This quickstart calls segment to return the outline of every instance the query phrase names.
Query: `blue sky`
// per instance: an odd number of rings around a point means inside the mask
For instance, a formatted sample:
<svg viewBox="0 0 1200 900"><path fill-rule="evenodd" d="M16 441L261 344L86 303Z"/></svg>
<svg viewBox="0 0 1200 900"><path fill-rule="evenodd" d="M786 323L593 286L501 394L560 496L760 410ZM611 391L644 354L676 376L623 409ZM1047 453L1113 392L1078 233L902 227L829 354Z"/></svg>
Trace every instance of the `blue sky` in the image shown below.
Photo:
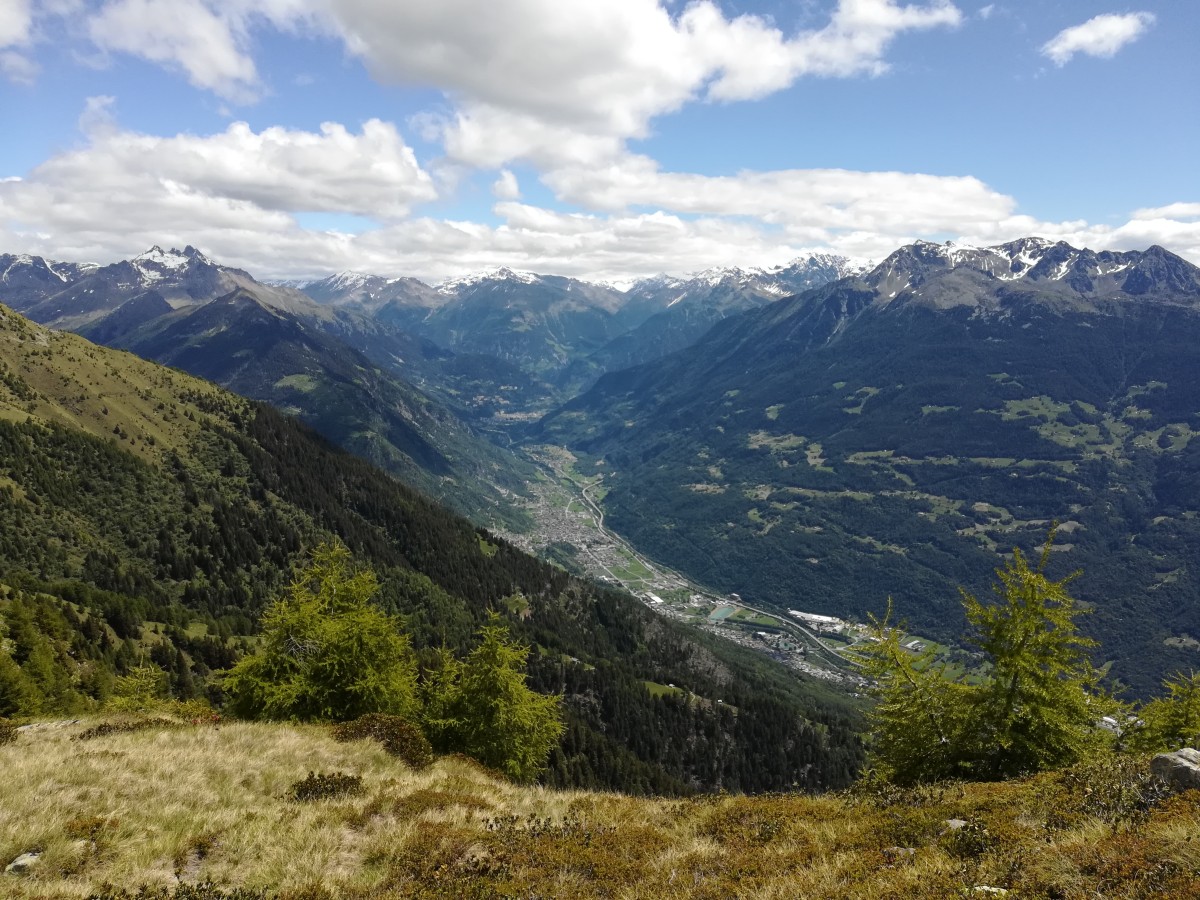
<svg viewBox="0 0 1200 900"><path fill-rule="evenodd" d="M989 3L942 0L361 0L0 0L0 105L7 133L0 145L0 250L105 262L134 255L152 244L193 246L262 277L306 277L347 269L437 279L500 265L609 280L724 265L775 265L815 249L875 260L915 238L989 244L1034 233L1100 249L1139 249L1156 242L1200 264L1200 53L1200 5L1189 0L1147 0L1128 7L1081 0L1017 0Z"/></svg>

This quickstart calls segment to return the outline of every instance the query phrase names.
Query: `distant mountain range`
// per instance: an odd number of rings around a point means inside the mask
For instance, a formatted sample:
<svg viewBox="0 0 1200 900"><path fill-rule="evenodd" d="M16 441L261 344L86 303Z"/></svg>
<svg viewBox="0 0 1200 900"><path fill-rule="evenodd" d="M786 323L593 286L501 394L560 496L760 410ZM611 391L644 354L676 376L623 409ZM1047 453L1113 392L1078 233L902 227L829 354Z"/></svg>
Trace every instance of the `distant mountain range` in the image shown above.
<svg viewBox="0 0 1200 900"><path fill-rule="evenodd" d="M773 269L714 269L686 278L661 277L637 283L629 291L564 277L500 269L431 285L412 278L389 278L347 271L321 280L260 283L244 271L216 264L194 248L165 251L157 246L133 259L105 266L50 262L39 257L0 255L0 299L40 323L78 331L100 341L140 352L164 354L158 319L175 312L170 336L185 343L187 326L177 324L199 306L240 290L365 354L374 365L417 388L476 428L506 436L567 400L606 371L658 358L690 343L721 318L858 270L844 257L816 256ZM266 386L253 387L242 380L240 388L266 400L271 394Z"/></svg>
<svg viewBox="0 0 1200 900"><path fill-rule="evenodd" d="M333 441L375 463L414 486L481 521L519 527L523 523L509 498L521 491L532 471L520 458L486 440L451 409L416 386L453 355L354 309L322 305L291 286L260 284L247 273L216 264L192 247L168 251L156 247L134 259L107 266L66 265L28 256L0 256L0 299L34 320L180 368L299 416ZM453 384L454 365L446 365L447 375L436 382Z"/></svg>
<svg viewBox="0 0 1200 900"><path fill-rule="evenodd" d="M842 258L813 256L773 270L717 269L685 278L658 276L622 290L575 279L502 269L438 284L349 273L305 284L260 284L245 272L220 266L193 249L160 250L105 267L0 255L0 299L38 319L197 373L301 416L331 438L429 492L489 521L502 515L531 472L509 446L542 441L565 445L605 481L607 522L646 552L706 583L777 609L800 608L857 618L883 609L889 594L915 628L952 638L962 629L956 586L985 591L999 552L1040 544L1053 520L1061 523L1055 570L1084 569L1077 592L1097 610L1087 622L1120 676L1145 693L1164 672L1200 663L1200 440L1200 269L1157 246L1138 252L1096 252L1034 237L991 247L916 242L869 269Z"/></svg>
<svg viewBox="0 0 1200 900"><path fill-rule="evenodd" d="M605 476L607 521L645 551L707 583L765 605L855 616L883 612L889 594L913 626L948 638L962 629L956 585L984 592L998 552L1041 544L1052 521L1061 522L1053 573L1084 569L1075 589L1097 611L1086 622L1122 678L1147 692L1164 672L1200 662L1200 397L1200 269L1157 246L1143 252L1097 253L1035 238L987 248L919 243L898 250L874 269L723 320L692 346L656 362L610 374L542 422L537 438L567 445Z"/></svg>

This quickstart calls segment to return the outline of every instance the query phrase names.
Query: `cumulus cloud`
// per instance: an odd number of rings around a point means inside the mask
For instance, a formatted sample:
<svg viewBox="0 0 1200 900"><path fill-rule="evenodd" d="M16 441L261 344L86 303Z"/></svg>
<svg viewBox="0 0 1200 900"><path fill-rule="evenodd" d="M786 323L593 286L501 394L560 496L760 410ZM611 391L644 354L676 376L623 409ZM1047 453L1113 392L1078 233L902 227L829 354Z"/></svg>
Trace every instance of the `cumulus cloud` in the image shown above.
<svg viewBox="0 0 1200 900"><path fill-rule="evenodd" d="M27 54L18 49L30 41L33 20L30 0L3 0L0 4L0 74L16 82L27 83L32 81L37 71L37 66Z"/></svg>
<svg viewBox="0 0 1200 900"><path fill-rule="evenodd" d="M675 15L660 0L497 0L483 5L473 0L383 4L367 0L320 0L350 49L362 57L381 81L434 85L450 94L457 111L442 122L448 152L463 163L496 167L513 158L570 158L582 148L591 159L620 150L625 139L646 136L651 120L695 100L728 101L758 98L781 89L803 76L844 77L885 71L883 55L891 41L906 31L958 25L963 16L949 0L902 5L893 0L841 0L824 28L785 35L766 18L747 14L729 19L712 0L697 0Z"/></svg>
<svg viewBox="0 0 1200 900"><path fill-rule="evenodd" d="M493 185L493 194L500 200L509 201L518 200L520 197L520 189L518 181L514 173L509 170L505 169L501 171L500 176Z"/></svg>
<svg viewBox="0 0 1200 900"><path fill-rule="evenodd" d="M866 172L837 169L784 170L764 172L743 172L729 177L664 172L648 157L630 155L601 168L573 167L550 171L544 179L562 198L594 209L621 210L630 207L659 207L686 214L752 217L771 225L809 226L813 239L830 239L839 232L864 230L888 234L951 231L982 221L1003 219L1011 214L1016 202L972 177L940 176L895 172Z"/></svg>
<svg viewBox="0 0 1200 900"><path fill-rule="evenodd" d="M0 48L13 46L25 43L29 38L32 21L31 0L5 0L0 6Z"/></svg>
<svg viewBox="0 0 1200 900"><path fill-rule="evenodd" d="M244 123L233 123L226 131L209 136L156 137L118 129L109 116L110 98L93 98L80 120L89 138L85 146L48 159L22 179L0 183L0 223L6 223L11 246L22 244L21 234L49 234L60 248L51 251L61 255L73 246L101 256L126 253L131 245L171 242L194 243L218 233L224 249L245 241L261 253L285 232L302 239L294 212L348 213L388 222L408 217L414 204L436 198L434 184L391 123L369 120L357 134L336 123L326 123L318 133L269 128L257 133ZM291 255L289 265L300 265L300 258Z"/></svg>
<svg viewBox="0 0 1200 900"><path fill-rule="evenodd" d="M116 0L105 5L88 23L88 31L93 42L103 50L123 52L182 69L192 84L235 100L252 100L259 92L259 76L253 60L246 51L246 36L236 20L219 15L201 0Z"/></svg>
<svg viewBox="0 0 1200 900"><path fill-rule="evenodd" d="M631 156L621 165L560 185L564 191L592 192L600 213L569 213L521 202L513 195L517 180L502 174L495 188L497 224L403 216L416 204L433 197L433 186L391 124L369 121L358 134L333 123L316 132L253 130L240 122L213 136L151 137L122 130L111 118L111 101L96 97L82 118L88 129L87 146L55 156L20 179L0 180L0 247L61 258L106 262L131 256L152 244L197 245L215 258L265 278L324 274L347 269L437 279L501 265L588 278L626 280L666 270L680 273L718 265L774 265L819 248L877 260L914 238L955 238L986 245L1034 233L1100 249L1135 249L1157 242L1200 262L1200 203L1181 203L1138 211L1119 228L1076 222L1047 223L1017 214L1017 201L972 178L945 178L918 174L829 170L750 172L723 178L659 171L651 161ZM304 227L295 213L310 210L374 217L384 222L355 234Z"/></svg>
<svg viewBox="0 0 1200 900"><path fill-rule="evenodd" d="M1078 53L1101 58L1111 58L1123 47L1138 38L1155 23L1155 16L1147 11L1125 14L1100 14L1082 24L1064 29L1041 47L1041 53L1053 61L1057 66L1062 67Z"/></svg>
<svg viewBox="0 0 1200 900"><path fill-rule="evenodd" d="M316 0L108 0L86 18L86 30L93 43L102 51L126 53L183 72L191 84L236 102L256 101L264 89L251 52L251 27L256 23L268 24L278 30L292 32L328 30Z"/></svg>

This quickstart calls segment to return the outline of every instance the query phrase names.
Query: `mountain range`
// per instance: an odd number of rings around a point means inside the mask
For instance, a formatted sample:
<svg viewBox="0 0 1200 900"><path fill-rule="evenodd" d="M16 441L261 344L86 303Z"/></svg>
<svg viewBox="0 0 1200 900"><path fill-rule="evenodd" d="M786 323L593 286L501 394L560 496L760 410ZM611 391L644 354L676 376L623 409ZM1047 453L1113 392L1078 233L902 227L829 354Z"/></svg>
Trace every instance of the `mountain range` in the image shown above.
<svg viewBox="0 0 1200 900"><path fill-rule="evenodd" d="M1142 692L1152 691L1163 672L1195 665L1200 631L1200 524L1200 340L1200 269L1159 247L1128 253L1094 252L1036 238L985 248L919 243L898 250L874 269L721 321L694 345L656 362L606 375L594 387L542 421L536 439L567 445L604 476L607 522L652 556L703 581L774 609L797 608L855 618L883 614L888 602L916 628L948 639L963 630L956 585L983 593L998 553L1041 545L1053 521L1060 523L1052 566L1061 575L1082 568L1075 590L1095 611L1086 624L1116 674Z"/></svg>
<svg viewBox="0 0 1200 900"><path fill-rule="evenodd" d="M1095 252L1035 237L991 247L916 242L868 269L839 258L810 257L773 270L718 269L685 278L655 277L627 289L504 269L435 285L349 273L306 284L262 285L243 272L218 266L193 249L151 252L107 268L0 255L0 295L48 322L202 375L303 417L331 439L484 521L499 521L532 472L511 448L525 441L561 444L577 454L585 471L604 476L606 522L648 554L704 583L774 609L800 608L854 618L883 613L889 597L913 627L949 640L962 631L956 586L982 592L998 556L1016 545L1036 549L1057 520L1054 567L1083 570L1077 589L1095 611L1087 625L1116 674L1145 694L1164 672L1194 664L1200 626L1197 606L1200 479L1200 276L1196 267L1157 246L1138 252Z"/></svg>

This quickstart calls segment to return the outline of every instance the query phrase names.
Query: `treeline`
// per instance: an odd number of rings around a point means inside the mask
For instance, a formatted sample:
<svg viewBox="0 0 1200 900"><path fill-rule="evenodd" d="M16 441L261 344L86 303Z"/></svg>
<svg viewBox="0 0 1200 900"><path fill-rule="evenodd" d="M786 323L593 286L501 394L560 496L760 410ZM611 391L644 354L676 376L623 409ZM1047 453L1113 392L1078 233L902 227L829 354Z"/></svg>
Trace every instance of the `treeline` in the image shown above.
<svg viewBox="0 0 1200 900"><path fill-rule="evenodd" d="M363 462L335 449L298 423L264 406L220 406L192 412L201 425L189 444L165 449L160 466L145 462L111 442L59 425L0 422L0 580L14 587L0 605L6 619L21 603L34 602L68 623L52 654L73 691L69 696L46 683L37 702L10 703L9 714L30 715L92 708L110 693L112 681L149 661L169 673L171 696L223 702L214 673L237 662L266 605L280 594L306 551L333 537L379 576L378 604L387 612L401 616L420 660L440 646L463 655L491 611L502 611L515 639L533 647L529 683L541 692L563 692L567 732L544 777L554 785L676 793L712 789L763 790L837 787L848 783L863 761L858 713L845 699L808 682L762 672L757 660L654 617L631 598L570 576L490 536ZM688 699L655 700L645 683L675 683ZM30 653L3 652L28 681ZM79 660L90 664L96 675L81 678Z"/></svg>

